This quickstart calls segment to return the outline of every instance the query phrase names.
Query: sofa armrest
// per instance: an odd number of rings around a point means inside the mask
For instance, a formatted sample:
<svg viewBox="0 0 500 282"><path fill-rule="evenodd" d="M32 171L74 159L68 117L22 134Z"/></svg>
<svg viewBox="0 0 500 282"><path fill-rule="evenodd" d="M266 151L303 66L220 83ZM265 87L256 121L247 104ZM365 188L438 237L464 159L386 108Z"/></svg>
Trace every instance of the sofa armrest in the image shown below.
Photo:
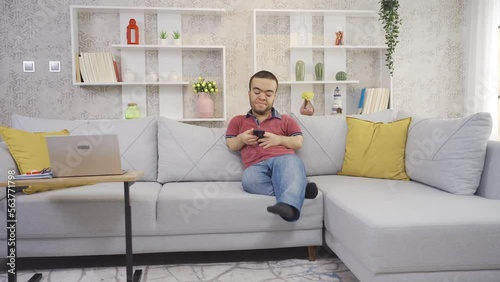
<svg viewBox="0 0 500 282"><path fill-rule="evenodd" d="M19 173L18 170L17 166L5 143L4 142L0 142L0 180L4 181L7 180L8 172L8 170L10 170L14 169L17 175Z"/></svg>
<svg viewBox="0 0 500 282"><path fill-rule="evenodd" d="M476 195L491 199L500 199L500 141L488 141L486 152L485 162L481 178L479 187L476 193Z"/></svg>

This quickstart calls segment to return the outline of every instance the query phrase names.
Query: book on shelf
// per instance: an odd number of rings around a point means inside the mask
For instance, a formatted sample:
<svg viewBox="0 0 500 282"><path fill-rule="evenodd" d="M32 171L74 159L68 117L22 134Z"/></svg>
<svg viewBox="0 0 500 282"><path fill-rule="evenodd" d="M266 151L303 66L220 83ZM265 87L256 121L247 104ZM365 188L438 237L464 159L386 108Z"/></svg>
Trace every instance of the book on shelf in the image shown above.
<svg viewBox="0 0 500 282"><path fill-rule="evenodd" d="M81 70L80 65L80 55L78 54L76 54L75 61L76 77L76 81L78 82L82 82Z"/></svg>
<svg viewBox="0 0 500 282"><path fill-rule="evenodd" d="M361 112L358 107L358 113L365 114L382 111L388 108L390 93L388 88L366 88L363 94L363 98L364 100L362 106L360 99L360 105L362 107Z"/></svg>
<svg viewBox="0 0 500 282"><path fill-rule="evenodd" d="M363 88L361 92L360 98L357 111L357 114L361 114L362 112L365 96L365 94L366 88Z"/></svg>
<svg viewBox="0 0 500 282"><path fill-rule="evenodd" d="M121 73L121 59L120 55L115 52L116 53L111 54L112 59L114 68L114 71L117 83L118 82L122 82Z"/></svg>
<svg viewBox="0 0 500 282"><path fill-rule="evenodd" d="M120 81L119 63L117 61L118 56L114 56L114 55L108 52L81 52L78 59L79 71L81 74L83 81L87 83L97 83L116 82Z"/></svg>

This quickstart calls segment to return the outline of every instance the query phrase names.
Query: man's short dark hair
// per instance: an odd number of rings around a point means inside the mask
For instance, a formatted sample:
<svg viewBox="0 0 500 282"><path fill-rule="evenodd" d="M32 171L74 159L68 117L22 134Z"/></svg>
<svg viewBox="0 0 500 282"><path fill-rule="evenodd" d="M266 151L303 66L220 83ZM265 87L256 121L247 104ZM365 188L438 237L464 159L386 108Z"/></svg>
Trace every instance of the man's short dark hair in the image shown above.
<svg viewBox="0 0 500 282"><path fill-rule="evenodd" d="M249 92L251 89L251 85L254 78L261 78L274 80L276 83L276 91L277 93L278 85L278 80L274 74L270 72L265 70L261 70L253 75L250 79L249 82Z"/></svg>

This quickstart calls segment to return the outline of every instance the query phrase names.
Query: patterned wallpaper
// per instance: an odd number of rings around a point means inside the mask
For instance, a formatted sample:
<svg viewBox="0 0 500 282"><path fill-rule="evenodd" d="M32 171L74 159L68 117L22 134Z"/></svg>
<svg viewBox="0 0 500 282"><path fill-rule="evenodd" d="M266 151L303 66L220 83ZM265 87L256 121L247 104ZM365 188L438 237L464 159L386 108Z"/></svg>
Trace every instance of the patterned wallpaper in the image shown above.
<svg viewBox="0 0 500 282"><path fill-rule="evenodd" d="M197 37L192 39L207 44L226 45L226 87L228 118L248 110L247 85L252 72L252 12L254 8L279 9L365 9L378 10L378 0L256 0L252 1L234 0L101 0L48 0L28 1L6 0L0 2L0 35L4 38L0 42L0 123L6 125L10 124L10 114L14 112L33 117L72 119L120 118L122 114L120 92L120 87L80 87L72 85L69 5L76 5L191 7L200 8L224 8L227 12L219 17L203 17L211 23L207 24L197 18L183 19L183 30L196 33ZM463 15L466 0L400 0L400 12L403 23L398 47L395 56L395 71L393 79L394 108L407 110L421 115L447 117L460 116L462 110L463 76L463 57L462 32L465 25ZM356 99L356 94L360 88L371 83L376 78L364 71L376 67L372 54L361 51L348 56L348 67L363 83L348 88L349 95ZM158 114L158 87L148 85L148 115ZM81 49L91 49L107 42L91 37L83 39ZM99 31L107 34L115 32L115 27L104 19L97 18ZM36 73L22 73L22 60L36 61ZM62 68L61 73L49 73L48 66L49 60L61 60ZM290 103L285 94L275 103L279 111L287 112ZM199 123L208 126L225 126L223 122ZM147 61L155 61L155 53L147 53ZM193 103L192 95L186 97L185 104ZM279 24L272 27L277 30L289 28ZM347 107L353 107L358 102L353 102ZM285 87L279 92L287 92ZM146 21L155 21L147 17Z"/></svg>

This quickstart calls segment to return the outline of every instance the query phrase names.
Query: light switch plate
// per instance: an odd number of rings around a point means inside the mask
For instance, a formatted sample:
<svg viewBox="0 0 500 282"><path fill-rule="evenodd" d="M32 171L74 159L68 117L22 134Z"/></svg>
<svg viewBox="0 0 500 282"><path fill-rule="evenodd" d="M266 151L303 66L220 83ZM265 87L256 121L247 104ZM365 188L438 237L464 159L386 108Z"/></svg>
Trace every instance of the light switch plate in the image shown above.
<svg viewBox="0 0 500 282"><path fill-rule="evenodd" d="M49 61L49 71L52 72L61 72L61 66L60 61Z"/></svg>
<svg viewBox="0 0 500 282"><path fill-rule="evenodd" d="M35 62L33 61L23 61L23 72L35 72Z"/></svg>

